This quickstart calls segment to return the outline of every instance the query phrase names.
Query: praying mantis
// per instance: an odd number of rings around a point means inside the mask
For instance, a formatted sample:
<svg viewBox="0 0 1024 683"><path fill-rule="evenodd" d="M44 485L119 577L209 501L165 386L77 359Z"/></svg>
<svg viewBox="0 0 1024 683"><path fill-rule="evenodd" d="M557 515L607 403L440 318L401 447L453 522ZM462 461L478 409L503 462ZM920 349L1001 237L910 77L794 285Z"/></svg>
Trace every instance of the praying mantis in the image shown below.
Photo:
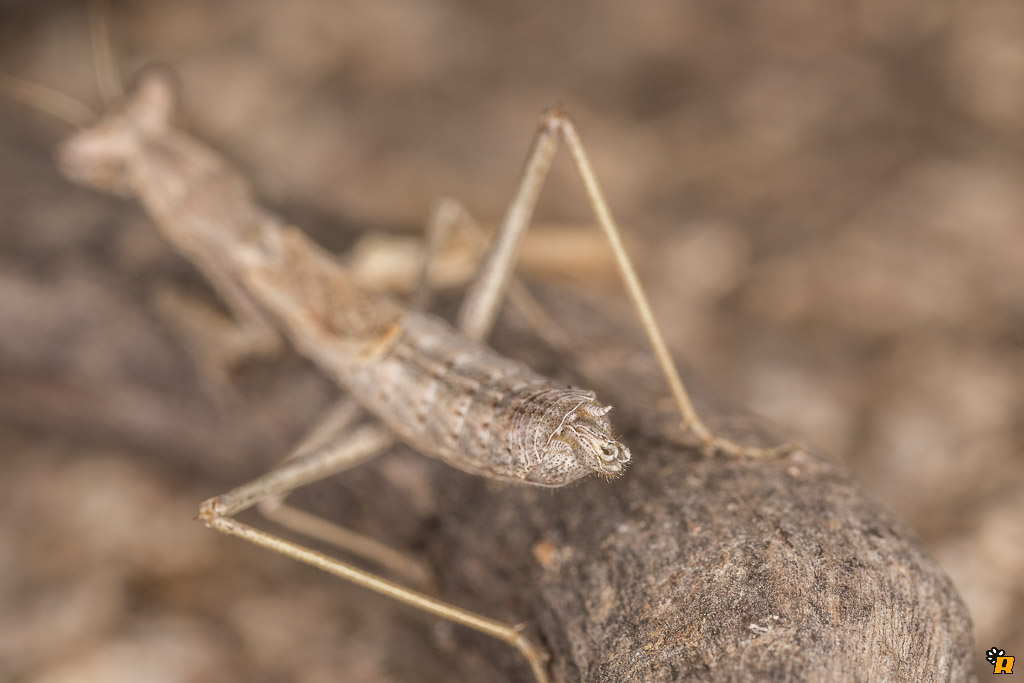
<svg viewBox="0 0 1024 683"><path fill-rule="evenodd" d="M482 477L556 488L593 474L614 478L623 472L633 455L614 435L607 407L591 391L562 385L494 352L484 344L508 291L519 248L556 151L566 145L677 407L683 424L705 448L737 456L764 457L792 450L790 444L774 449L748 448L714 435L698 417L661 334L573 120L559 109L543 113L515 195L454 325L358 285L337 261L306 237L254 203L244 177L214 151L174 125L175 89L162 71L144 72L135 87L104 115L78 124L79 129L58 147L60 171L73 182L138 201L152 217L167 241L203 272L232 313L229 318L169 294L158 305L178 325L202 373L215 387L226 381L226 367L277 349L286 338L348 392L276 470L202 503L199 518L211 528L287 556L410 605L506 642L521 652L538 683L549 681L545 649L525 636L523 629L461 608L238 521L235 515L254 506L287 528L328 541L403 576L415 576L415 562L371 539L352 534L288 506L283 499L293 489L364 463L399 440L426 454ZM459 212L438 211L431 230L442 234ZM376 422L353 427L361 410L374 415ZM24 100L32 90L19 85Z"/></svg>

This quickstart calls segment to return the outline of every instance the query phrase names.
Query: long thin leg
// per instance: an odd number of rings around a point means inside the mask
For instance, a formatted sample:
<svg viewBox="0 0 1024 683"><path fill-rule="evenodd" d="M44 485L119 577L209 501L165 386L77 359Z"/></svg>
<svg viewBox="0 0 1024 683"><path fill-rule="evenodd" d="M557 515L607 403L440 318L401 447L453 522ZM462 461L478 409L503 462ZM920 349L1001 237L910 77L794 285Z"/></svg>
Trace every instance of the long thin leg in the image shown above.
<svg viewBox="0 0 1024 683"><path fill-rule="evenodd" d="M349 432L345 443L330 443L288 460L277 468L210 501L203 503L204 508L213 501L220 515L233 516L270 497L285 494L297 488L351 468L371 459L395 443L394 437L382 426L372 425Z"/></svg>
<svg viewBox="0 0 1024 683"><path fill-rule="evenodd" d="M488 336L507 292L521 244L558 145L556 133L543 125L535 138L519 181L516 194L503 219L493 243L478 272L477 278L470 287L458 316L458 327L469 338L480 341Z"/></svg>
<svg viewBox="0 0 1024 683"><path fill-rule="evenodd" d="M350 468L373 457L394 443L394 436L382 426L374 425L353 430L344 444L330 444L290 459L277 469L221 495L204 501L200 507L200 517L207 526L221 533L237 537L309 565L406 604L494 637L518 649L528 661L538 683L548 683L545 655L522 634L521 628L494 620L420 593L334 558L265 532L238 521L232 517L266 499L285 494L298 487Z"/></svg>
<svg viewBox="0 0 1024 683"><path fill-rule="evenodd" d="M258 506L261 514L277 524L294 532L340 549L347 553L370 561L395 576L419 588L433 588L436 584L435 578L423 563L410 556L372 538L352 531L333 522L285 503L283 496L260 502Z"/></svg>
<svg viewBox="0 0 1024 683"><path fill-rule="evenodd" d="M269 495L257 503L257 508L266 518L291 531L336 547L349 554L368 560L419 587L433 586L433 577L426 567L414 558L372 538L352 531L330 521L289 505L285 502L289 491L275 495ZM287 463L307 457L315 457L315 451L332 449L332 444L349 444L351 426L360 415L362 409L354 399L346 397L327 410L316 426L292 451L281 463Z"/></svg>
<svg viewBox="0 0 1024 683"><path fill-rule="evenodd" d="M409 589L328 556L261 531L231 518L219 515L215 509L204 509L202 516L207 525L224 534L234 536L316 568L403 603L491 636L516 648L528 660L537 683L546 683L550 681L546 668L546 658L541 651L534 647L518 628L482 616Z"/></svg>
<svg viewBox="0 0 1024 683"><path fill-rule="evenodd" d="M477 339L484 339L491 329L510 281L517 254L560 139L565 141L577 171L583 183L595 216L611 247L627 292L639 316L646 335L679 410L684 428L692 432L708 450L720 450L728 454L759 457L775 456L792 450L797 446L790 444L768 449L743 446L713 434L698 416L654 316L646 295L622 241L621 234L599 185L574 123L563 111L551 110L544 114L522 174L517 192L503 220L497 236L476 280L468 293L459 317L459 325L467 335Z"/></svg>
<svg viewBox="0 0 1024 683"><path fill-rule="evenodd" d="M429 305L432 292L430 287L432 270L447 242L458 227L462 228L482 251L488 244L487 235L462 204L454 199L445 197L438 200L433 207L427 226L425 243L421 256L420 271L412 299L412 307L418 310L426 309ZM512 274L507 285L507 298L512 307L531 330L554 348L566 354L571 350L571 340L560 325L548 315L541 303L534 297L521 281ZM489 325L484 334L485 338L491 329Z"/></svg>

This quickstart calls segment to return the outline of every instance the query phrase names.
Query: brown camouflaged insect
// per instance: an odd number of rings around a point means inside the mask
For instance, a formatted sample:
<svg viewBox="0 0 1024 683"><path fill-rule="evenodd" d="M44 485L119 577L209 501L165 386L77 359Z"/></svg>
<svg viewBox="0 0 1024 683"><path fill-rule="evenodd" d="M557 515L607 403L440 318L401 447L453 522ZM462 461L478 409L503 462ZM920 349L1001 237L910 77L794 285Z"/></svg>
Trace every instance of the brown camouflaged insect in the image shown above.
<svg viewBox="0 0 1024 683"><path fill-rule="evenodd" d="M547 654L523 635L522 628L478 615L233 519L234 515L253 506L286 527L333 544L409 578L418 576L417 562L386 546L283 504L284 497L294 489L355 466L386 450L398 438L422 453L479 476L556 488L594 473L610 477L620 474L630 459L629 449L614 438L605 407L591 391L565 386L495 352L484 344L508 289L518 250L560 139L566 143L682 417L683 425L708 449L738 455L765 456L790 450L746 448L714 436L697 416L668 351L571 118L557 109L544 113L514 199L459 314L457 328L430 314L405 308L390 296L358 286L345 268L304 235L253 203L246 179L216 152L173 125L175 92L165 74L149 70L122 101L99 119L59 94L4 76L0 85L16 97L71 119L80 129L58 147L59 169L73 182L136 200L147 210L169 242L196 265L230 307L232 319L172 294L164 294L159 307L179 323L197 364L211 381L225 381L224 369L240 359L277 349L282 334L349 392L280 466L262 477L202 503L200 515L205 524L511 644L525 656L538 683L548 682ZM431 231L441 234L464 212L449 201L435 215ZM352 428L360 406L381 423Z"/></svg>

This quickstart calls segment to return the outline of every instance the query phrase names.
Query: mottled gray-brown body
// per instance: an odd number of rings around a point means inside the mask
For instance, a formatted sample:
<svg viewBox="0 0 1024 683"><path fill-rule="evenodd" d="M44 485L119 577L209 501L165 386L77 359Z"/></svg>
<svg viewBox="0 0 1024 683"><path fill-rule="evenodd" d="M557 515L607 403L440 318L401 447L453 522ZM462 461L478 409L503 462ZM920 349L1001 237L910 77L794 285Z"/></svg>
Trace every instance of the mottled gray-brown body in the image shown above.
<svg viewBox="0 0 1024 683"><path fill-rule="evenodd" d="M565 386L460 335L451 325L434 316L404 309L388 296L358 287L338 264L297 230L274 233L264 250L246 252L254 262L243 270L246 285L275 315L296 346L348 389L356 399L417 450L441 458L453 466L483 476L557 487L594 472L610 475L618 473L629 458L629 451L610 436L609 407L597 403L594 393Z"/></svg>
<svg viewBox="0 0 1024 683"><path fill-rule="evenodd" d="M592 473L616 475L630 458L629 450L612 438L607 406L599 405L593 393L562 385L465 337L436 316L408 311L388 296L359 287L336 261L299 232L253 204L246 182L224 159L169 124L174 94L160 75L149 75L121 108L66 141L58 153L62 170L74 181L115 193L136 196L157 221L168 239L196 264L267 339L274 332L259 321L271 318L301 352L310 357L409 445L461 469L484 476L556 487Z"/></svg>

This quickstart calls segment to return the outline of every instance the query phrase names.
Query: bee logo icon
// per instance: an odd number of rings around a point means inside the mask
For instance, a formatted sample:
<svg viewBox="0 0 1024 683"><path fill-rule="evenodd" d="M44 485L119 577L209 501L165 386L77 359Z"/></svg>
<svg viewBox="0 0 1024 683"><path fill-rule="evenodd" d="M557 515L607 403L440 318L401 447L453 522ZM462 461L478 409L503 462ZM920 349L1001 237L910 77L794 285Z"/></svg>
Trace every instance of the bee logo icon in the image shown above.
<svg viewBox="0 0 1024 683"><path fill-rule="evenodd" d="M1013 674L1014 656L1006 656L1005 650L995 647L993 647L986 651L986 660L994 666L993 674Z"/></svg>

